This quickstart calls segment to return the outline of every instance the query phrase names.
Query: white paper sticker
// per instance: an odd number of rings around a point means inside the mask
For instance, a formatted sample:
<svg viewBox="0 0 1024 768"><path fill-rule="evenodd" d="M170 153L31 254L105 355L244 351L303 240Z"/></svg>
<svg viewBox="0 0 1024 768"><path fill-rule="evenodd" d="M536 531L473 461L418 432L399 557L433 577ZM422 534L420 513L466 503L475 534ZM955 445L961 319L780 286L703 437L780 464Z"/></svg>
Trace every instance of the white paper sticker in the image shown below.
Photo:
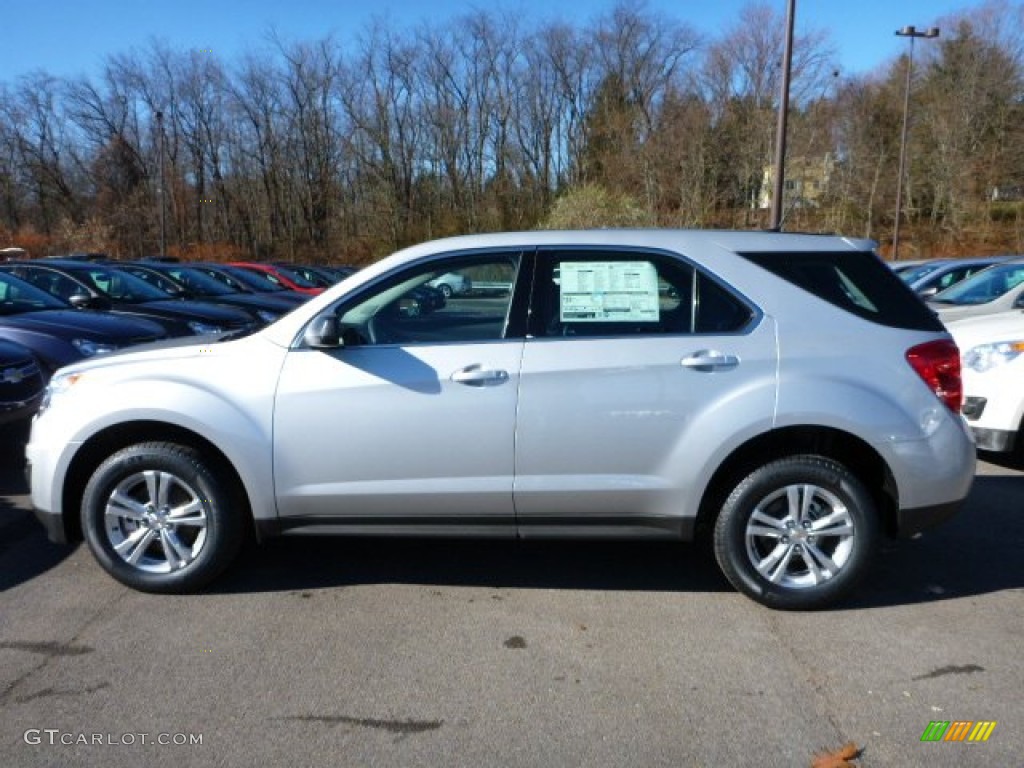
<svg viewBox="0 0 1024 768"><path fill-rule="evenodd" d="M648 262L562 262L560 266L560 321L565 322L657 322L659 318L658 276L654 265Z"/></svg>

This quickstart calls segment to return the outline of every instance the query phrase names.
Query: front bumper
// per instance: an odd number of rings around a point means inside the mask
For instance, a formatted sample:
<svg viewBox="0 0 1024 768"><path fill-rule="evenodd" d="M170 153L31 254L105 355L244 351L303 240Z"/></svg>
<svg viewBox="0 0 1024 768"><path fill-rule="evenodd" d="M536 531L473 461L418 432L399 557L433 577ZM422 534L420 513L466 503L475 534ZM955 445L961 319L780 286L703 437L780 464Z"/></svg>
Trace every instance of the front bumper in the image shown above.
<svg viewBox="0 0 1024 768"><path fill-rule="evenodd" d="M972 433L978 449L995 452L1012 452L1019 441L1018 435L1024 418L1024 399L1020 386L1021 367L1015 362L982 374L967 370L963 376L965 396L963 414Z"/></svg>
<svg viewBox="0 0 1024 768"><path fill-rule="evenodd" d="M8 401L0 402L0 425L29 419L37 410L42 398L42 391L27 399L11 402Z"/></svg>
<svg viewBox="0 0 1024 768"><path fill-rule="evenodd" d="M1013 452L1017 441L1017 431L983 428L970 425L978 449L995 452Z"/></svg>
<svg viewBox="0 0 1024 768"><path fill-rule="evenodd" d="M60 501L59 485L53 481L55 477L64 477L67 468L66 463L77 444L65 443L64 447L70 449L67 453L51 449L53 445L61 444L61 440L46 429L46 419L38 416L33 421L29 440L25 447L25 471L32 505L36 518L43 526L49 539L54 543L65 544L71 541Z"/></svg>
<svg viewBox="0 0 1024 768"><path fill-rule="evenodd" d="M33 486L33 466L31 446L31 441L26 448L25 477L30 491L33 510L36 518L44 528L48 539L55 544L67 544L69 539L62 515L54 511L41 508L36 502L36 494L32 493Z"/></svg>
<svg viewBox="0 0 1024 768"><path fill-rule="evenodd" d="M68 543L69 539L63 518L59 515L38 508L34 508L34 512L37 519L44 528L48 539L53 543L62 545Z"/></svg>

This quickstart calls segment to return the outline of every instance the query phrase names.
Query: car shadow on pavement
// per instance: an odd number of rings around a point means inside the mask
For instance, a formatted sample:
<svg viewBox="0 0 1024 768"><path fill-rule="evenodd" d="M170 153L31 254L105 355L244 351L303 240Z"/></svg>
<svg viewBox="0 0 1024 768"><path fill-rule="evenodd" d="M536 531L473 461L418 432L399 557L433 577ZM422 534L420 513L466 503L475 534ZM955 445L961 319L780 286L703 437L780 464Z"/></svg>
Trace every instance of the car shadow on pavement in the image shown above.
<svg viewBox="0 0 1024 768"><path fill-rule="evenodd" d="M979 451L978 456L980 460L1002 467L1020 471L1024 471L1024 445L1018 445L1013 452L999 452Z"/></svg>
<svg viewBox="0 0 1024 768"><path fill-rule="evenodd" d="M956 517L918 538L884 542L871 571L854 599L848 602L846 608L867 608L924 603L1024 588L1024 561L1020 554L1024 546L1024 476L984 476L978 475L964 506Z"/></svg>
<svg viewBox="0 0 1024 768"><path fill-rule="evenodd" d="M483 587L698 592L732 592L708 549L692 544L660 542L624 542L504 541L367 539L301 536L277 539L250 548L210 590L218 594L299 590L382 583ZM1020 513L1024 490L1024 476L979 476L964 507L954 519L916 539L885 540L863 585L839 609L859 609L929 602L1024 588L1024 565L1019 554L1024 544L1024 517Z"/></svg>
<svg viewBox="0 0 1024 768"><path fill-rule="evenodd" d="M24 448L27 437L27 425L4 425L4 433L0 441L0 592L39 576L59 564L75 550L76 546L57 546L48 541L42 527L32 513L27 499L28 487L24 471L25 467Z"/></svg>
<svg viewBox="0 0 1024 768"><path fill-rule="evenodd" d="M380 583L527 589L596 589L605 590L718 592L731 590L709 552L695 546L661 542L613 542L347 538L302 536L272 540L247 550L237 564L212 587L214 592L287 591Z"/></svg>

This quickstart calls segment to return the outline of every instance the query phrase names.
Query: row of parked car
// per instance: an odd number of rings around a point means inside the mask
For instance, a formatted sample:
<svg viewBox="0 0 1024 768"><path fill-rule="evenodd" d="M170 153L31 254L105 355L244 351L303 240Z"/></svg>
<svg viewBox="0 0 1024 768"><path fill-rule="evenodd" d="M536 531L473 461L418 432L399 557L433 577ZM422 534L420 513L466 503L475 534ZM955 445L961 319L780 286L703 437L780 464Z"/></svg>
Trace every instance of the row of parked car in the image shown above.
<svg viewBox="0 0 1024 768"><path fill-rule="evenodd" d="M0 263L0 396L0 425L26 419L37 409L47 379L58 368L95 355L163 339L210 334L244 334L268 324L357 271L353 267L251 262L215 263L185 263L164 257L125 262L107 259L101 254L79 254L63 258L11 259ZM459 273L446 273L424 285L411 288L395 307L405 317L424 315L444 307L449 299L471 292L472 279Z"/></svg>
<svg viewBox="0 0 1024 768"><path fill-rule="evenodd" d="M230 264L181 263L160 258L133 262L110 261L97 255L81 255L63 258L9 260L0 264L0 425L26 419L37 409L46 382L56 369L95 355L168 338L232 333L243 334L270 323L356 270L348 267L324 267L237 262Z"/></svg>
<svg viewBox="0 0 1024 768"><path fill-rule="evenodd" d="M961 351L963 383L965 398L962 412L970 424L978 448L998 452L1018 452L1022 449L1021 434L1024 429L1024 279L1024 258L1009 256L895 262L892 266L901 277L934 311L950 332Z"/></svg>

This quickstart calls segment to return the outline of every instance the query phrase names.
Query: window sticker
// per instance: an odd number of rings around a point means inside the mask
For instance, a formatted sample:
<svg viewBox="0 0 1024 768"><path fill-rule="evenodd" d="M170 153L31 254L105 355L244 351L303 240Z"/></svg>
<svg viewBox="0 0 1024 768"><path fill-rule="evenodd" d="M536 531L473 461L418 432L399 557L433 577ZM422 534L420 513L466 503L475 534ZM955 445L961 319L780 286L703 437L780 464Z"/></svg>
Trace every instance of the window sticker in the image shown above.
<svg viewBox="0 0 1024 768"><path fill-rule="evenodd" d="M659 318L659 288L656 268L649 262L562 262L560 266L560 321L565 322L657 322Z"/></svg>

